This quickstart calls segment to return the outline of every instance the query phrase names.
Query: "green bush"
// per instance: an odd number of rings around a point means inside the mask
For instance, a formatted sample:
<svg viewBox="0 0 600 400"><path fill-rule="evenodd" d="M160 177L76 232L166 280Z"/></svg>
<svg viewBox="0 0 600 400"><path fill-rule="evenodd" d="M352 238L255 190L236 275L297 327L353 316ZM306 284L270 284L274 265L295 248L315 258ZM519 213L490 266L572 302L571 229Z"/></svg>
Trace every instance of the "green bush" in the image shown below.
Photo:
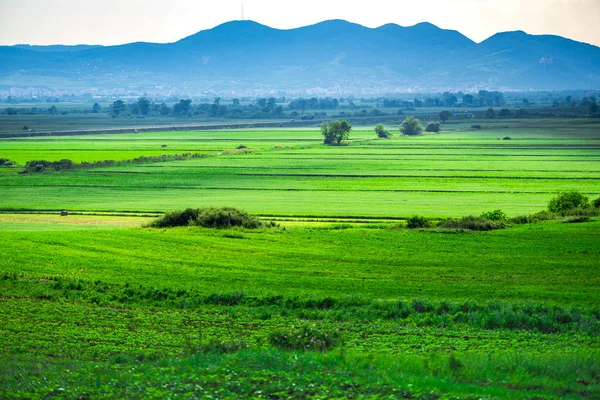
<svg viewBox="0 0 600 400"><path fill-rule="evenodd" d="M487 220L496 221L504 221L508 220L508 218L506 214L499 209L489 212L485 212L480 215L480 218L489 219Z"/></svg>
<svg viewBox="0 0 600 400"><path fill-rule="evenodd" d="M579 208L585 208L589 206L589 198L583 194L577 191L570 191L561 193L557 196L551 199L548 204L548 211L558 213L568 210Z"/></svg>
<svg viewBox="0 0 600 400"><path fill-rule="evenodd" d="M200 226L210 228L242 227L251 229L265 226L258 218L250 215L244 211L234 208L228 207L218 208L210 207L208 208L194 209L188 208L182 211L176 211L169 213L150 223L149 226L158 228L182 226ZM268 223L267 226L270 227L278 224Z"/></svg>
<svg viewBox="0 0 600 400"><path fill-rule="evenodd" d="M8 167L12 166L16 164L14 161L4 158L0 158L0 167Z"/></svg>
<svg viewBox="0 0 600 400"><path fill-rule="evenodd" d="M322 351L324 352L333 348L340 342L340 337L338 332L334 331L325 332L309 327L303 327L298 329L284 330L277 330L269 333L268 340L270 344L278 348L286 350L301 350L306 351L311 350Z"/></svg>
<svg viewBox="0 0 600 400"><path fill-rule="evenodd" d="M598 197L598 198L592 201L592 204L594 208L600 208L600 197Z"/></svg>
<svg viewBox="0 0 600 400"><path fill-rule="evenodd" d="M431 225L430 221L425 217L415 215L407 219L407 228L411 229L422 228L426 228L431 226Z"/></svg>
<svg viewBox="0 0 600 400"><path fill-rule="evenodd" d="M389 138L390 135L388 131L386 130L385 129L383 124L377 124L375 128L375 131L378 137L381 138Z"/></svg>
<svg viewBox="0 0 600 400"><path fill-rule="evenodd" d="M443 228L452 229L465 229L477 231L486 231L503 228L507 225L501 221L493 221L486 218L479 217L473 216L468 216L463 218L455 219L451 219L441 222L439 226Z"/></svg>
<svg viewBox="0 0 600 400"><path fill-rule="evenodd" d="M436 133L440 131L440 123L436 122L431 122L429 123L428 123L425 129L426 132L436 132Z"/></svg>
<svg viewBox="0 0 600 400"><path fill-rule="evenodd" d="M400 132L404 135L412 136L421 135L423 128L420 123L420 120L411 116L409 116L403 121L400 127Z"/></svg>

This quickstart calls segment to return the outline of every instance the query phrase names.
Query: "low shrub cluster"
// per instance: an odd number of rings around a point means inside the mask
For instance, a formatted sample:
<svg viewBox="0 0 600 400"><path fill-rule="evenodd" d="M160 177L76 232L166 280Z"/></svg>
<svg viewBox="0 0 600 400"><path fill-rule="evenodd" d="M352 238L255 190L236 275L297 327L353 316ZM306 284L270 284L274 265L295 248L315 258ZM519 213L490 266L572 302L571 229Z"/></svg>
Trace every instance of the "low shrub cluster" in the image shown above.
<svg viewBox="0 0 600 400"><path fill-rule="evenodd" d="M240 227L252 229L263 227L274 227L279 225L273 222L264 222L242 210L230 207L225 207L219 208L209 207L194 209L190 208L180 211L176 211L168 213L149 224L148 226L158 228L185 226L200 226L210 228L219 228Z"/></svg>
<svg viewBox="0 0 600 400"><path fill-rule="evenodd" d="M10 167L15 165L16 163L13 161L6 158L0 158L0 167Z"/></svg>
<svg viewBox="0 0 600 400"><path fill-rule="evenodd" d="M441 222L438 226L442 228L455 229L465 229L479 231L487 231L496 229L500 229L506 227L506 223L502 221L498 220L491 220L487 218L483 217L469 216L459 218L446 220Z"/></svg>
<svg viewBox="0 0 600 400"><path fill-rule="evenodd" d="M555 213L560 213L562 212L579 208L583 209L590 207L588 196L585 195L577 191L570 191L561 193L557 196L551 199L548 204L548 211Z"/></svg>
<svg viewBox="0 0 600 400"><path fill-rule="evenodd" d="M340 341L340 334L336 331L322 331L309 327L305 326L298 329L282 330L276 330L271 332L268 337L268 342L275 347L285 350L301 350L306 351L313 350L325 352L337 346Z"/></svg>
<svg viewBox="0 0 600 400"><path fill-rule="evenodd" d="M440 131L440 123L438 122L431 122L429 123L428 123L425 129L426 132L432 132L436 133Z"/></svg>
<svg viewBox="0 0 600 400"><path fill-rule="evenodd" d="M407 229L427 228L432 226L430 220L425 217L416 215L407 219Z"/></svg>
<svg viewBox="0 0 600 400"><path fill-rule="evenodd" d="M176 161L207 157L209 155L194 153L185 153L181 154L166 155L154 156L141 156L133 159L125 160L104 160L92 162L87 162L75 163L71 160L67 159L63 159L59 161L33 160L27 162L23 171L21 171L21 174L42 172L50 170L58 171L67 170L71 170L89 168L110 167L131 164L159 162Z"/></svg>

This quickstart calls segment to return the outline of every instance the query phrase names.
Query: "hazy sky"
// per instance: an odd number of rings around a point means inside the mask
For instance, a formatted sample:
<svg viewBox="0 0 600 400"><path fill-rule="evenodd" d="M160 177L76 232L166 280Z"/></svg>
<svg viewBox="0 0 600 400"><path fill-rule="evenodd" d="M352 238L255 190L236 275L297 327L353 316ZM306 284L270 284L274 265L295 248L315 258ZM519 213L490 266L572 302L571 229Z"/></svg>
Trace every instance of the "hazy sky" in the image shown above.
<svg viewBox="0 0 600 400"><path fill-rule="evenodd" d="M310 0L295 1L243 0L245 19L253 20L272 27L286 29L308 25L328 19L343 19L370 27L391 23L407 26L426 21L447 29L454 29L479 42L499 31L522 30L534 34L555 34L600 46L600 0L370 0L346 1ZM208 29L226 21L242 19L242 1L225 0L0 0L0 44L28 43L33 44L119 44L137 41L172 42L201 30Z"/></svg>

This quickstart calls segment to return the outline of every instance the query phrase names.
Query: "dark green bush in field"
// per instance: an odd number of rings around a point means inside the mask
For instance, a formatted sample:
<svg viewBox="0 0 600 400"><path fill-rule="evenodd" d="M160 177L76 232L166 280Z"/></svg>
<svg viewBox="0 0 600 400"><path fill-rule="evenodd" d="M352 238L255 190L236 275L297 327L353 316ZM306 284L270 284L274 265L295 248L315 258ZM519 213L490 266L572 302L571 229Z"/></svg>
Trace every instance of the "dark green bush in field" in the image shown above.
<svg viewBox="0 0 600 400"><path fill-rule="evenodd" d="M428 123L425 129L426 132L439 132L440 130L440 123L436 122L432 122Z"/></svg>
<svg viewBox="0 0 600 400"><path fill-rule="evenodd" d="M188 226L200 226L210 228L224 228L233 227L256 228L266 226L271 227L277 225L273 223L265 224L257 218L239 209L228 207L219 208L209 207L210 208L193 209L189 208L182 211L176 211L169 213L149 224L150 227L164 228L165 227Z"/></svg>
<svg viewBox="0 0 600 400"><path fill-rule="evenodd" d="M440 223L439 227L450 229L465 229L477 231L486 231L503 228L507 225L501 221L493 221L486 218L479 217L473 216L468 216L456 219L451 219L444 221Z"/></svg>
<svg viewBox="0 0 600 400"><path fill-rule="evenodd" d="M381 138L389 138L390 135L388 131L386 130L385 129L383 124L377 124L375 128L375 131L378 137Z"/></svg>
<svg viewBox="0 0 600 400"><path fill-rule="evenodd" d="M518 216L510 219L510 222L517 224L535 223L536 222L551 220L556 218L555 214L545 210L534 214Z"/></svg>
<svg viewBox="0 0 600 400"><path fill-rule="evenodd" d="M480 215L480 218L489 219L487 220L496 221L503 221L508 220L508 218L506 214L499 209L489 212L485 212Z"/></svg>
<svg viewBox="0 0 600 400"><path fill-rule="evenodd" d="M411 229L432 227L431 226L431 222L425 217L421 216L416 216L416 215L407 219L407 228Z"/></svg>
<svg viewBox="0 0 600 400"><path fill-rule="evenodd" d="M506 136L502 138L504 139L502 140L512 140L510 136Z"/></svg>
<svg viewBox="0 0 600 400"><path fill-rule="evenodd" d="M579 208L585 208L589 206L589 198L583 194L577 191L570 191L561 193L557 196L551 199L548 204L548 211L558 213L569 210Z"/></svg>
<svg viewBox="0 0 600 400"><path fill-rule="evenodd" d="M592 204L594 208L600 208L600 197L596 198L596 199L592 201Z"/></svg>
<svg viewBox="0 0 600 400"><path fill-rule="evenodd" d="M282 330L276 330L271 332L268 337L269 343L275 347L285 350L301 350L306 351L311 350L322 351L324 352L333 348L340 342L340 336L338 332L334 331L325 332L309 327L303 327L298 329Z"/></svg>
<svg viewBox="0 0 600 400"><path fill-rule="evenodd" d="M420 124L420 120L411 116L405 118L405 119L402 123L399 128L400 131L403 135L414 136L420 135L422 133L423 129L422 125Z"/></svg>
<svg viewBox="0 0 600 400"><path fill-rule="evenodd" d="M14 161L4 158L0 158L0 167L8 167L12 166L16 164Z"/></svg>
<svg viewBox="0 0 600 400"><path fill-rule="evenodd" d="M481 130L482 128L482 126L478 124L474 124L476 125L471 125L471 129L476 130Z"/></svg>

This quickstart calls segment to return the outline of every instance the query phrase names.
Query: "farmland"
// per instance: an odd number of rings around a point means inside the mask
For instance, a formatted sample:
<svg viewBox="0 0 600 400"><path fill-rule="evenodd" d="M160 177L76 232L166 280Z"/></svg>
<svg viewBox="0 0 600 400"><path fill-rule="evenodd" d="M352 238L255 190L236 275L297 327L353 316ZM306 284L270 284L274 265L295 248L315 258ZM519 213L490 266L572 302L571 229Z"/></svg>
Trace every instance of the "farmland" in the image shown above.
<svg viewBox="0 0 600 400"><path fill-rule="evenodd" d="M600 194L600 123L596 120L477 121L483 129L470 130L471 123L445 124L443 133L375 140L372 127L355 127L346 146L324 146L317 128L148 133L0 139L0 156L18 162L16 167L0 168L0 320L0 397L160 397L192 394L197 397L312 398L593 398L600 395L600 238L600 221L596 215L572 224L568 218L509 225L504 229L483 232L460 229L405 229L405 218L420 214L436 221L501 209L510 217L537 213L559 192L577 190L595 200ZM234 206L278 223L280 227L255 229L149 228L144 225L163 212L206 206ZM67 170L21 173L27 160L56 161L67 158L77 163L107 160L123 161L115 165ZM199 158L154 162L126 162L139 156L202 154Z"/></svg>

